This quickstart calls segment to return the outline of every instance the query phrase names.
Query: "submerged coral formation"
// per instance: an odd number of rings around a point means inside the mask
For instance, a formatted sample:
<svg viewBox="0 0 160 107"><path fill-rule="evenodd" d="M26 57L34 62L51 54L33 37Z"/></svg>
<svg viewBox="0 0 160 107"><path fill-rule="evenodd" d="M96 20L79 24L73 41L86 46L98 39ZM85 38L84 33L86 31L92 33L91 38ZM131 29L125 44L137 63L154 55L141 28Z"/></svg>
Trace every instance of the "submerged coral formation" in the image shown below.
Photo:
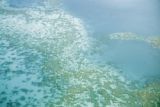
<svg viewBox="0 0 160 107"><path fill-rule="evenodd" d="M92 40L93 38L89 37L85 28L83 21L70 15L70 14L60 9L46 11L45 9L30 9L26 10L12 9L8 7L1 7L0 12L0 83L1 87L0 90L0 106L25 107L89 107L136 107L153 103L148 101L148 97L143 97L145 94L145 88L140 91L137 88L135 84L128 80L121 74L119 69L117 69L110 65L98 63L90 59L94 50ZM131 33L124 33L111 35L111 39L118 38L126 40L133 40L135 39L140 40L142 39ZM157 98L157 93L152 95ZM159 92L159 88L153 92ZM152 88L152 85L148 87ZM156 102L160 100L155 100Z"/></svg>
<svg viewBox="0 0 160 107"><path fill-rule="evenodd" d="M160 83L158 82L151 82L153 83L149 83L145 85L142 89L138 91L138 95L139 95L142 102L143 107L159 107L160 105Z"/></svg>
<svg viewBox="0 0 160 107"><path fill-rule="evenodd" d="M156 48L160 48L160 37L151 37L147 39L146 42L147 42L152 45L152 46Z"/></svg>
<svg viewBox="0 0 160 107"><path fill-rule="evenodd" d="M147 37L141 36L130 32L127 32L123 33L114 33L109 35L109 39L114 40L135 40L142 41L148 43L153 47L156 48L160 48L160 37L158 36Z"/></svg>
<svg viewBox="0 0 160 107"><path fill-rule="evenodd" d="M129 32L124 32L126 33L114 33L109 35L110 40L111 39L124 40L143 40L143 38L133 33Z"/></svg>

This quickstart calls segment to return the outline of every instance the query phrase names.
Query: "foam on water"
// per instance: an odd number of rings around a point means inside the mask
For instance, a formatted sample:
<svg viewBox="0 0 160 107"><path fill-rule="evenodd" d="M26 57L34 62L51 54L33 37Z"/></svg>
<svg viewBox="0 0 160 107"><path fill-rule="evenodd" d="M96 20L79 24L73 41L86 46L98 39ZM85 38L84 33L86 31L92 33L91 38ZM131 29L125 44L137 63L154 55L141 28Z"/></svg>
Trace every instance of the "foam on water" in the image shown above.
<svg viewBox="0 0 160 107"><path fill-rule="evenodd" d="M60 9L49 11L44 10L46 9L25 9L22 11L18 9L12 9L9 7L5 7L1 6L0 23L0 85L1 85L0 92L0 106L11 106L16 107L20 106L33 107L106 107L129 107L137 107L142 105L141 98L137 93L137 89L135 85L131 83L131 81L125 79L119 71L119 70L110 65L98 63L93 63L97 61L90 60L94 52L92 52L94 49L92 41L94 41L93 38L89 37L84 25L84 22L77 18Z"/></svg>

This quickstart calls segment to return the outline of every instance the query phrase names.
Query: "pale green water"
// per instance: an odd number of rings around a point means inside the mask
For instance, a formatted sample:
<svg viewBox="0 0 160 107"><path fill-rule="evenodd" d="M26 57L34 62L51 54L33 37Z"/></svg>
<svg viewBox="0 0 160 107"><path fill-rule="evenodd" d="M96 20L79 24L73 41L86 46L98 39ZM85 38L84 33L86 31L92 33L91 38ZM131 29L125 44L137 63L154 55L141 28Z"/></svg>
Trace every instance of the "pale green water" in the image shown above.
<svg viewBox="0 0 160 107"><path fill-rule="evenodd" d="M61 8L61 6L48 6L47 2L43 5L43 1L37 6L21 8L22 7L17 8L6 5L9 3L1 0L0 17L0 106L3 107L158 107L160 104L160 91L159 82L157 81L141 85L139 81L135 81L125 77L121 69L114 64L108 62L104 57L100 58L99 56L102 56L101 52L104 48L103 45L109 43L108 41L122 40L123 41L137 41L146 43L150 48L158 50L160 46L158 37L153 38L140 37L136 34L128 33L119 33L111 34L101 39L97 39L91 36L87 30L87 26L83 20L72 15ZM53 2L48 4L54 4Z"/></svg>

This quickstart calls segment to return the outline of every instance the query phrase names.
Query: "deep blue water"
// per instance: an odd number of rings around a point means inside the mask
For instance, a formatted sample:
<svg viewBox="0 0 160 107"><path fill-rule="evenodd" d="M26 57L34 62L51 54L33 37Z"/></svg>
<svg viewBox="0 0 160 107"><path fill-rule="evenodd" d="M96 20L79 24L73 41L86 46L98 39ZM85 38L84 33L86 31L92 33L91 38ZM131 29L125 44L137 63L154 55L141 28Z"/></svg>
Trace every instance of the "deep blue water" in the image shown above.
<svg viewBox="0 0 160 107"><path fill-rule="evenodd" d="M131 32L136 33L143 36L160 36L160 11L159 13L160 7L160 1L158 0L106 0L84 0L86 1L78 0L62 0L64 3L64 8L66 9L76 16L81 18L87 23L89 27L88 28L92 34L95 38L100 38L109 34L119 32ZM154 49L149 45L145 43L141 42L136 42L134 41L130 42L114 41L110 41L107 45L106 41L107 48L104 48L104 53L102 57L102 59L104 59L116 65L122 69L128 76L128 73L131 77L138 78L145 77L156 76L160 77L160 49Z"/></svg>
<svg viewBox="0 0 160 107"><path fill-rule="evenodd" d="M147 36L152 35L159 35L160 33L160 20L159 22L160 16L160 11L159 13L160 7L160 1L158 0L109 0L84 0L86 1L78 0L61 0L65 3L64 7L74 14L84 19L89 25L90 23L91 28L94 29L95 33L100 36L100 35L104 35L117 32L132 32L145 35Z"/></svg>

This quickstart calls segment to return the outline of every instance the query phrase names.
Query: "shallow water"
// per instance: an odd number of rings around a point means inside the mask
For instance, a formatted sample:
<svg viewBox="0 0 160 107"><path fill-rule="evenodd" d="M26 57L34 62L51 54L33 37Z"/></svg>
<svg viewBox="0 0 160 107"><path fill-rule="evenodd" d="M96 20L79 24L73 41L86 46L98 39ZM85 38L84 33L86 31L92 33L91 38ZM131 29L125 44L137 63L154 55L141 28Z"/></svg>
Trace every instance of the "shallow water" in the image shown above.
<svg viewBox="0 0 160 107"><path fill-rule="evenodd" d="M141 0L141 2L147 5L140 7L139 2L134 1L126 2L125 0L120 4L117 0L105 2L104 0L97 2L88 0L84 2L79 0L75 1L37 0L1 0L0 3L0 106L5 107L129 107L158 107L160 104L160 87L159 80L160 74L159 70L160 56L160 42L158 26L159 28L159 22L156 18L160 17L156 10L159 7L156 0L151 3L148 1ZM136 11L132 12L137 15L137 11L141 8L144 14L138 14L140 16L129 19L133 16L128 16L129 12L136 6ZM132 25L141 22L143 23L137 27ZM113 6L118 2L118 7L113 9ZM146 20L152 21L146 24ZM122 19L126 16L128 20ZM146 18L146 15L153 16ZM152 10L151 6L156 6ZM127 7L130 10L125 11ZM115 19L111 17L119 17ZM125 23L128 25L121 25ZM130 5L131 3L136 5ZM79 8L83 6L85 8ZM138 18L135 20L131 19Z"/></svg>

